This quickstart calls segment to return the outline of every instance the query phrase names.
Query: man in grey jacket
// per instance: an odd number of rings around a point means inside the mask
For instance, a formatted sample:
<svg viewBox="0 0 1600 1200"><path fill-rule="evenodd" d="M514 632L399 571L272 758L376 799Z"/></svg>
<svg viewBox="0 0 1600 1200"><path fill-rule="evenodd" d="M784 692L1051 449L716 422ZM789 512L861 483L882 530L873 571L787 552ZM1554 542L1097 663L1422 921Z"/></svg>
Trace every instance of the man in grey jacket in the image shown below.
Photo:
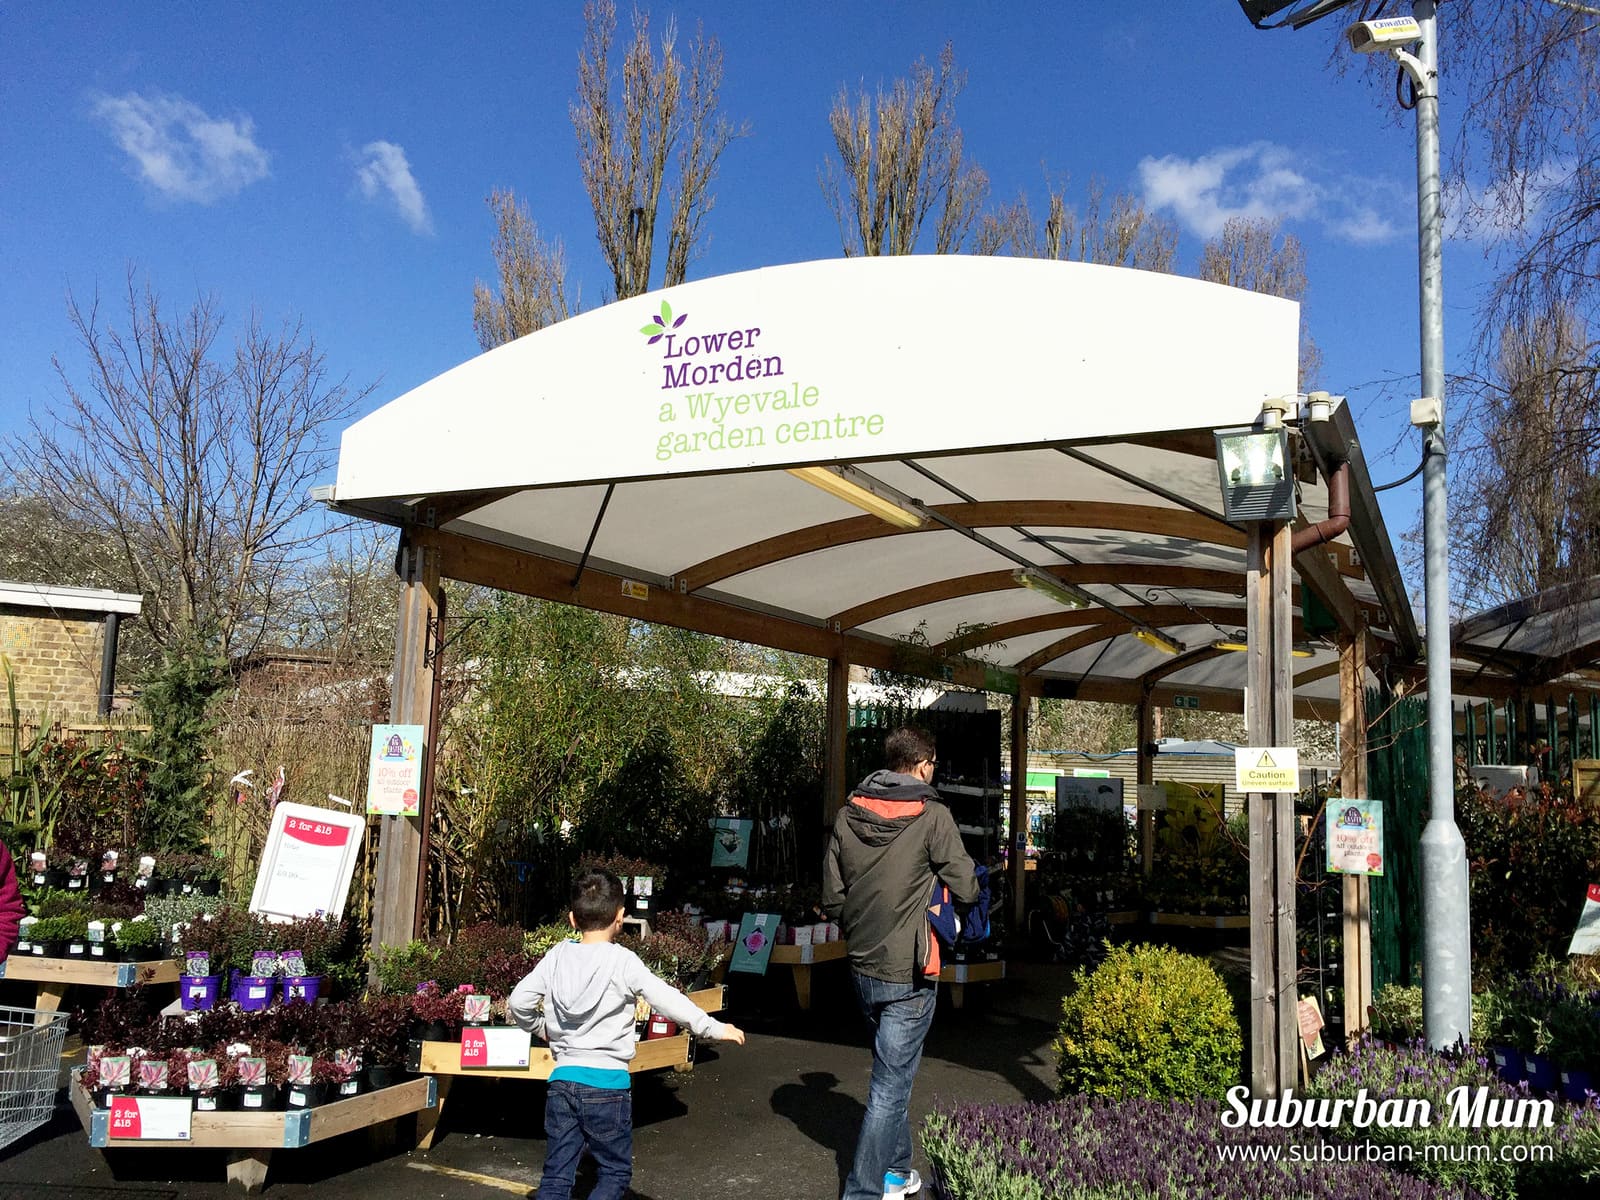
<svg viewBox="0 0 1600 1200"><path fill-rule="evenodd" d="M935 1007L940 949L927 920L935 877L944 882L957 902L972 903L979 894L974 865L964 848L950 812L931 785L936 762L934 739L922 730L906 727L890 733L885 748L888 769L872 773L858 786L835 820L823 866L823 907L830 919L838 920L849 944L852 978L862 1012L874 1030L874 1053L869 1098L843 1200L896 1200L920 1190L921 1179L911 1166L913 1152L908 1113L910 1096Z"/></svg>

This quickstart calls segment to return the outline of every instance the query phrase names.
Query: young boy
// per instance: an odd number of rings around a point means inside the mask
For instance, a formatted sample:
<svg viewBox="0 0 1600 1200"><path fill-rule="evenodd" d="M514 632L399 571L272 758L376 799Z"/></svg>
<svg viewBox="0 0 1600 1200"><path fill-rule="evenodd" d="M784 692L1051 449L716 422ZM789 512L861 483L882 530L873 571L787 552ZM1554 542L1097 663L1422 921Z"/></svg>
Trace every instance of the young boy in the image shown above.
<svg viewBox="0 0 1600 1200"><path fill-rule="evenodd" d="M549 1041L556 1065L550 1079L545 1118L547 1153L536 1200L570 1200L578 1162L586 1145L597 1162L598 1180L589 1200L621 1200L632 1177L632 1122L629 1062L635 1055L635 998L642 995L654 1009L702 1038L744 1044L744 1032L707 1015L679 991L652 975L635 953L613 943L626 916L621 881L608 871L583 871L574 882L569 920L582 937L556 946L514 990L507 1005L512 1021Z"/></svg>

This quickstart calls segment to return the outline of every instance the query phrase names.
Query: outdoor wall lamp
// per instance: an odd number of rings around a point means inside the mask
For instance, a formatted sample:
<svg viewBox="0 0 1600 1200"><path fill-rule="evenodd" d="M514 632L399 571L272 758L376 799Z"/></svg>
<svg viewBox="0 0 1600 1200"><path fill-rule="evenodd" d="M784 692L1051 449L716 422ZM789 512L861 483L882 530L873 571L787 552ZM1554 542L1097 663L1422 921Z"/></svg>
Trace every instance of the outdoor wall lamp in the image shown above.
<svg viewBox="0 0 1600 1200"><path fill-rule="evenodd" d="M1291 474L1287 430L1281 426L1271 429L1245 427L1214 431L1221 492L1227 521L1284 521L1293 519L1296 514L1295 483Z"/></svg>
<svg viewBox="0 0 1600 1200"><path fill-rule="evenodd" d="M915 502L850 467L812 466L786 469L788 473L866 512L900 528L915 529L923 525L925 518Z"/></svg>
<svg viewBox="0 0 1600 1200"><path fill-rule="evenodd" d="M1093 597L1076 588L1037 568L1020 567L1012 572L1012 580L1020 586L1045 596L1071 609L1084 609L1095 602Z"/></svg>

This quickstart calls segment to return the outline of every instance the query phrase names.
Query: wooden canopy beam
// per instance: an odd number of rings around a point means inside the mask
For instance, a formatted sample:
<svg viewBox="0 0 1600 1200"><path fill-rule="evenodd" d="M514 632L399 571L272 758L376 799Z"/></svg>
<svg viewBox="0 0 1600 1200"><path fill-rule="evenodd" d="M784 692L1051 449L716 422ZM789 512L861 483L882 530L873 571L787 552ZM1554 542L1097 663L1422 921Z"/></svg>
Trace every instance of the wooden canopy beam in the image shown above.
<svg viewBox="0 0 1600 1200"><path fill-rule="evenodd" d="M930 506L930 510L967 529L1010 527L1090 528L1152 535L1241 549L1245 536L1206 517L1183 509L1068 500L1034 501L988 501ZM802 528L731 550L683 569L676 576L691 593L746 572L817 551L876 539L948 531L944 525L928 522L918 529L900 530L873 516L866 515Z"/></svg>
<svg viewBox="0 0 1600 1200"><path fill-rule="evenodd" d="M1173 565L1119 562L1105 563L1057 564L1039 569L1072 584L1115 584L1163 590L1182 589L1215 591L1243 598L1244 574L1227 570ZM828 623L845 631L908 610L951 599L1017 588L1010 569L936 580L878 598L831 615Z"/></svg>

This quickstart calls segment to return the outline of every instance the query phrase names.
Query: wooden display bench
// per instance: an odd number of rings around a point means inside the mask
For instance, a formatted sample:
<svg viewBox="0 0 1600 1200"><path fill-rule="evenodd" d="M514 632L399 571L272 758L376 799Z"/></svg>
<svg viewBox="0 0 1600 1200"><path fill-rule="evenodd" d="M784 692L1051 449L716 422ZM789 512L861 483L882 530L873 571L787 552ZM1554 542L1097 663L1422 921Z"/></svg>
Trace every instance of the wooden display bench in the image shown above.
<svg viewBox="0 0 1600 1200"><path fill-rule="evenodd" d="M68 1093L89 1137L90 1145L98 1149L138 1149L205 1148L228 1150L227 1180L252 1193L263 1188L273 1152L280 1149L294 1149L360 1129L375 1127L413 1113L425 1113L436 1104L436 1081L424 1076L377 1091L305 1109L281 1111L194 1112L190 1140L112 1140L109 1135L109 1110L95 1108L75 1071Z"/></svg>
<svg viewBox="0 0 1600 1200"><path fill-rule="evenodd" d="M775 945L768 964L791 967L799 1009L809 1011L811 1003L811 973L813 965L827 962L843 960L848 955L848 944L842 939L819 944L799 945Z"/></svg>
<svg viewBox="0 0 1600 1200"><path fill-rule="evenodd" d="M91 958L51 958L28 955L15 955L0 964L0 978L38 983L34 1008L42 1012L55 1012L59 1009L68 988L75 985L117 989L125 989L136 984L177 983L181 972L176 959L162 959L130 963Z"/></svg>
<svg viewBox="0 0 1600 1200"><path fill-rule="evenodd" d="M1137 910L1120 910L1106 913L1105 917L1107 924L1114 926L1121 925L1130 925L1138 922L1140 914Z"/></svg>
<svg viewBox="0 0 1600 1200"><path fill-rule="evenodd" d="M1001 960L967 963L951 963L944 966L939 976L939 983L949 987L952 1007L959 1010L964 1006L965 990L966 985L999 981L1006 977L1006 962Z"/></svg>
<svg viewBox="0 0 1600 1200"><path fill-rule="evenodd" d="M530 1048L529 1063L526 1068L493 1068L465 1067L461 1066L461 1045L459 1041L421 1041L416 1069L437 1081L437 1103L418 1119L418 1147L425 1150L432 1148L453 1082L460 1077L546 1081L556 1067L549 1046L534 1045ZM685 1032L669 1037L639 1041L629 1067L630 1074L642 1074L667 1069L682 1073L693 1070L692 1037ZM686 994L689 999L708 1014L721 1011L725 1004L725 987L717 986Z"/></svg>
<svg viewBox="0 0 1600 1200"><path fill-rule="evenodd" d="M1227 915L1205 915L1158 912L1150 912L1147 918L1150 924L1158 926L1225 930L1248 929L1250 924L1249 914Z"/></svg>

